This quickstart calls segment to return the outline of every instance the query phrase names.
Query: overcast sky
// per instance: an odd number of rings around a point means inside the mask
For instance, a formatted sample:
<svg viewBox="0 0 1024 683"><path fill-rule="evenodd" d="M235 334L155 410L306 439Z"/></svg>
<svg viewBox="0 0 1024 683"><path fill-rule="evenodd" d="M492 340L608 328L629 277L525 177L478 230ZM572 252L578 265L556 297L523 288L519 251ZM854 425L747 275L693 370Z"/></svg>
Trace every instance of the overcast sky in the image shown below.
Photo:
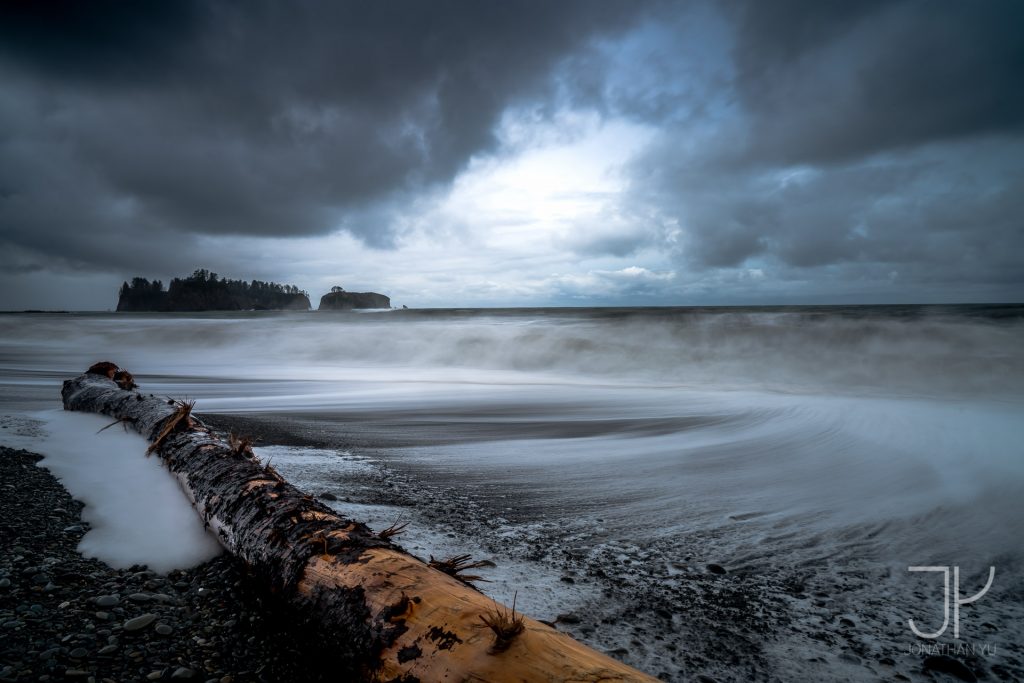
<svg viewBox="0 0 1024 683"><path fill-rule="evenodd" d="M51 0L0 4L0 308L112 309L120 282L135 275L168 279L204 266L223 275L298 284L316 298L332 286L388 293L396 306L601 305L1022 301L1024 288L1024 3L1017 0L639 2L635 0L185 1L167 2Z"/></svg>

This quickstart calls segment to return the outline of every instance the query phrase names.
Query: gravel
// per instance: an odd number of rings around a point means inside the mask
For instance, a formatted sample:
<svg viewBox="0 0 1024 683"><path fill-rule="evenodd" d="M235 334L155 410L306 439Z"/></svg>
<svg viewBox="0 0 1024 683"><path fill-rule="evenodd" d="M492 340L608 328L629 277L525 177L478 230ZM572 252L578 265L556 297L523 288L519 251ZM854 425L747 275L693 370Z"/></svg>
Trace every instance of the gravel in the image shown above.
<svg viewBox="0 0 1024 683"><path fill-rule="evenodd" d="M89 526L79 518L83 505L70 496L50 473L36 465L42 456L0 446L0 682L78 680L88 683L105 683L162 680L218 681L222 683L360 680L331 657L329 652L310 644L316 640L291 615L273 603L237 559L224 555L190 570L161 575L140 566L115 570L97 560L84 558L75 549Z"/></svg>

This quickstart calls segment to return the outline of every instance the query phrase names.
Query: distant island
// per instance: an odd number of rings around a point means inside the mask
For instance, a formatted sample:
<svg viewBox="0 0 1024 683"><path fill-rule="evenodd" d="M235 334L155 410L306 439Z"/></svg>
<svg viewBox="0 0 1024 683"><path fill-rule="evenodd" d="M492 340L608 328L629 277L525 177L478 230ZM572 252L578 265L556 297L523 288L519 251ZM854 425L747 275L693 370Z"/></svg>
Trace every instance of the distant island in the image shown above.
<svg viewBox="0 0 1024 683"><path fill-rule="evenodd" d="M308 293L294 286L256 280L248 281L227 279L205 269L198 269L189 277L172 279L166 291L162 281L137 277L122 283L116 311L139 312L183 312L261 310L310 310L311 305ZM320 299L319 310L390 309L390 297L374 292L348 292L336 285Z"/></svg>
<svg viewBox="0 0 1024 683"><path fill-rule="evenodd" d="M381 309L391 307L390 298L382 294L371 292L347 292L340 287L334 286L330 292L322 296L319 305L319 310Z"/></svg>
<svg viewBox="0 0 1024 683"><path fill-rule="evenodd" d="M124 282L120 290L117 311L148 311L181 312L256 310L309 310L311 306L308 293L295 286L255 280L249 282L224 278L204 269L198 269L189 277L172 279L168 288L164 290L162 281L135 277L130 282Z"/></svg>

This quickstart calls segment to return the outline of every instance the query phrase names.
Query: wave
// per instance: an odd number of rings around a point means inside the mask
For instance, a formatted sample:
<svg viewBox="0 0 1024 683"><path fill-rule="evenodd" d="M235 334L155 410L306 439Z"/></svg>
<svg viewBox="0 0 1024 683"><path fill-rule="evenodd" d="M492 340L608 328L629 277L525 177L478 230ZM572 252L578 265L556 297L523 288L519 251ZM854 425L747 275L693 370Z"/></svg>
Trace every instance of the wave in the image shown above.
<svg viewBox="0 0 1024 683"><path fill-rule="evenodd" d="M78 370L103 357L147 374L187 374L246 379L345 379L362 370L380 378L437 379L470 378L474 381L569 381L680 385L722 389L751 388L801 392L858 392L921 395L1021 395L1024 385L1024 319L1000 309L930 311L876 308L872 314L857 310L759 310L627 309L597 310L392 312L383 315L323 316L313 313L294 314L11 316L0 317L0 362L6 367Z"/></svg>

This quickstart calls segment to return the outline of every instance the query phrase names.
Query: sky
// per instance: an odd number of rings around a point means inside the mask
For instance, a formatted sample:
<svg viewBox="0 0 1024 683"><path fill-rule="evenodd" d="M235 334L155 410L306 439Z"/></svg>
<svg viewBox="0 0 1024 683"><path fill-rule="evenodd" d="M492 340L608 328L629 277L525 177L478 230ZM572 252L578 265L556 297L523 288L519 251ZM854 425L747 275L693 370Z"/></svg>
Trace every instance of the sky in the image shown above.
<svg viewBox="0 0 1024 683"><path fill-rule="evenodd" d="M164 2L51 0L0 3L0 309L110 310L121 281L138 275L165 281L203 267L227 277L297 284L315 300L333 286L387 293L395 304L413 307L995 302L1024 301L1024 4L1016 0L893 0L803 1L483 0L184 0Z"/></svg>

